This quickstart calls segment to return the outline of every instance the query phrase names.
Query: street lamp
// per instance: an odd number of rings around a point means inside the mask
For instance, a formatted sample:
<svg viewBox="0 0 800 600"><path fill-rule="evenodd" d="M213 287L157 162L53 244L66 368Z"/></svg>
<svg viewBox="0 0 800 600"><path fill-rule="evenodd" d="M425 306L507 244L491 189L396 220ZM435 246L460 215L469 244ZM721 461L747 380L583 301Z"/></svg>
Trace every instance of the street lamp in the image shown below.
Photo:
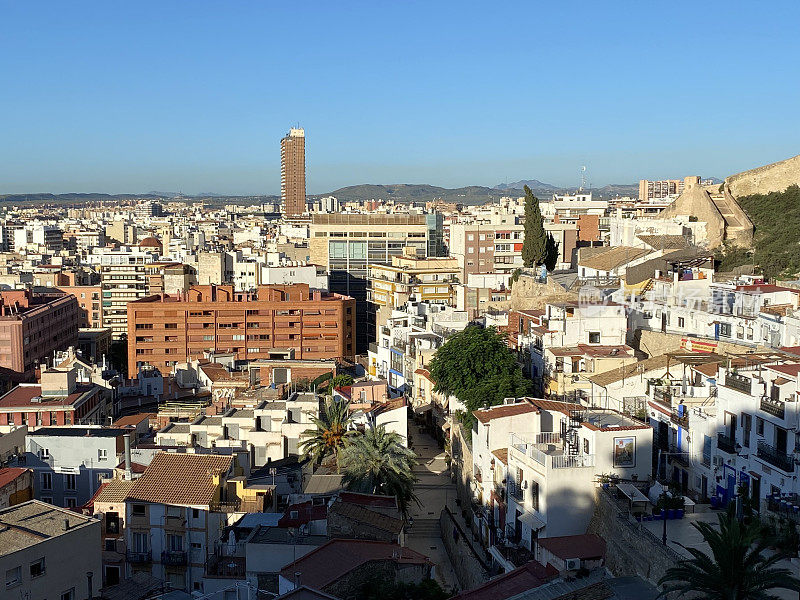
<svg viewBox="0 0 800 600"><path fill-rule="evenodd" d="M87 595L88 600L92 600L93 596L93 573L92 571L88 571L86 572L88 587L88 597Z"/></svg>

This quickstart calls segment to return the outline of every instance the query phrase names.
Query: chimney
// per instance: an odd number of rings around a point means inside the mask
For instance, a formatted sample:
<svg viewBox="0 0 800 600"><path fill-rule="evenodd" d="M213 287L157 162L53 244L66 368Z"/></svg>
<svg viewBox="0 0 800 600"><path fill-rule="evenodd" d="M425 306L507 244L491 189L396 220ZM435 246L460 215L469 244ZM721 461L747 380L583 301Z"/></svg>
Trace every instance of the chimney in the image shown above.
<svg viewBox="0 0 800 600"><path fill-rule="evenodd" d="M130 480L132 477L131 450L131 435L128 433L123 435L124 441L124 451L125 473L126 478Z"/></svg>
<svg viewBox="0 0 800 600"><path fill-rule="evenodd" d="M68 518L64 518L63 523L63 531L68 531L70 527L69 519Z"/></svg>

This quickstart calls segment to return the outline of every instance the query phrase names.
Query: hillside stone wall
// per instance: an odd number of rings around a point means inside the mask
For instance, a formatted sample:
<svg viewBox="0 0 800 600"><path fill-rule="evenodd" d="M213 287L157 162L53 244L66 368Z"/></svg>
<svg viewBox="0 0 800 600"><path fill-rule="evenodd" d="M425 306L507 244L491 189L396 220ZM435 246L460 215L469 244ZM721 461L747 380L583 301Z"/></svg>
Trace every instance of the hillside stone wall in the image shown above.
<svg viewBox="0 0 800 600"><path fill-rule="evenodd" d="M725 186L735 198L755 194L766 194L772 192L782 192L791 185L796 184L800 185L800 155L788 159L730 176L725 180Z"/></svg>

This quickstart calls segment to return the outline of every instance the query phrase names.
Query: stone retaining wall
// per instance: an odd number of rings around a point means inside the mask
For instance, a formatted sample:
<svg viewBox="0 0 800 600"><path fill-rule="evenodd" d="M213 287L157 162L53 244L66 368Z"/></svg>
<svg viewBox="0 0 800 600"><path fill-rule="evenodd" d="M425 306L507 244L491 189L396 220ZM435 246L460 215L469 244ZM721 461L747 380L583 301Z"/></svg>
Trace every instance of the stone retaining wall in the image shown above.
<svg viewBox="0 0 800 600"><path fill-rule="evenodd" d="M441 536L452 566L458 580L460 590L470 590L486 583L489 579L488 566L482 560L477 557L476 553L472 548L465 532L446 507L440 515Z"/></svg>

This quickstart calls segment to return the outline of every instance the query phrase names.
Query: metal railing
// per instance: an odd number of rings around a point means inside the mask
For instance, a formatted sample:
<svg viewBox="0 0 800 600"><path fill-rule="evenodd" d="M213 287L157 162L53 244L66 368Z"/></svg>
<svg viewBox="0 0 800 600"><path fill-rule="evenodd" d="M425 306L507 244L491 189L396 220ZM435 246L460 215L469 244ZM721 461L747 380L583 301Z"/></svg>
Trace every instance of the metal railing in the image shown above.
<svg viewBox="0 0 800 600"><path fill-rule="evenodd" d="M562 444L563 442L560 433L552 432L546 432L537 434L536 439L536 443L541 444Z"/></svg>
<svg viewBox="0 0 800 600"><path fill-rule="evenodd" d="M731 454L736 454L736 444L734 439L727 435L722 433L718 433L717 440L717 447L724 452Z"/></svg>
<svg viewBox="0 0 800 600"><path fill-rule="evenodd" d="M794 472L794 460L793 456L786 453L763 441L759 441L757 448L757 457L780 469L785 472L790 473Z"/></svg>
<svg viewBox="0 0 800 600"><path fill-rule="evenodd" d="M162 564L169 565L174 565L179 566L187 564L187 553L183 551L164 551L161 555L161 560Z"/></svg>
<svg viewBox="0 0 800 600"><path fill-rule="evenodd" d="M764 395L761 399L760 406L761 410L771 415L781 419L785 419L785 402L781 400L776 400Z"/></svg>
<svg viewBox="0 0 800 600"><path fill-rule="evenodd" d="M127 562L134 564L148 563L152 561L151 551L146 551L137 552L133 551L127 551L126 556Z"/></svg>
<svg viewBox="0 0 800 600"><path fill-rule="evenodd" d="M749 394L751 393L751 389L752 381L750 377L745 376L734 373L727 373L725 379L725 386L729 388Z"/></svg>
<svg viewBox="0 0 800 600"><path fill-rule="evenodd" d="M551 465L553 469L570 468L574 468L593 467L595 463L595 455L591 454L580 454L576 455L567 455L551 456Z"/></svg>

